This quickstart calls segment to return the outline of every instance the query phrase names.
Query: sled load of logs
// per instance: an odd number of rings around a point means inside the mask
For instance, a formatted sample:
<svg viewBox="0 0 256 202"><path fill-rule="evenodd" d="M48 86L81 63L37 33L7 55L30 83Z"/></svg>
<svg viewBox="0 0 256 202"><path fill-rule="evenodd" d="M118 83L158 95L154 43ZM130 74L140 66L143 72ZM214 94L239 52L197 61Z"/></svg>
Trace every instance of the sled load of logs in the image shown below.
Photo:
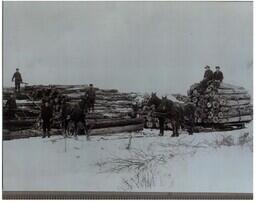
<svg viewBox="0 0 256 202"><path fill-rule="evenodd" d="M196 105L195 118L195 123L196 131L205 131L205 129L210 131L221 130L228 130L242 128L244 127L244 124L250 122L253 118L253 107L251 103L250 96L244 88L224 83L220 84L213 82L208 85L206 89L202 92L199 87L200 85L199 83L193 84L188 91L188 95L172 94L176 101L182 103L192 102ZM145 105L143 109L141 114L144 118L145 128L159 128L159 122L158 118L154 115L154 110L149 107ZM171 131L171 127L170 120L166 119L164 128Z"/></svg>
<svg viewBox="0 0 256 202"><path fill-rule="evenodd" d="M203 91L199 88L200 84L197 83L191 86L188 92L188 96L192 102L196 105L195 119L195 123L202 125L213 124L225 126L240 125L244 125L244 123L250 122L253 118L253 108L251 103L250 96L244 88L224 83L219 83L213 82L208 84L207 88Z"/></svg>
<svg viewBox="0 0 256 202"><path fill-rule="evenodd" d="M86 116L86 121L91 135L109 134L113 133L137 131L142 130L144 126L144 120L135 116L134 113L134 105L136 102L136 93L122 93L115 89L103 89L95 88L96 94L95 108L94 112L89 112ZM88 89L88 85L52 85L50 86L37 85L33 86L26 86L20 93L16 95L17 110L16 110L14 119L10 119L6 116L5 116L7 109L4 108L4 118L3 120L4 134L10 134L10 131L19 131L27 129L33 129L40 130L41 121L39 118L41 106L41 101L44 94L47 93L50 95L56 94L55 95L59 100L64 96L69 104L74 105L78 103L85 94L86 90ZM54 116L52 126L53 130L57 129L61 130L61 126L60 111L55 112L55 106L53 106ZM4 107L7 100L14 92L14 88L5 88L3 94L3 105ZM6 139L10 139L10 137L6 137Z"/></svg>

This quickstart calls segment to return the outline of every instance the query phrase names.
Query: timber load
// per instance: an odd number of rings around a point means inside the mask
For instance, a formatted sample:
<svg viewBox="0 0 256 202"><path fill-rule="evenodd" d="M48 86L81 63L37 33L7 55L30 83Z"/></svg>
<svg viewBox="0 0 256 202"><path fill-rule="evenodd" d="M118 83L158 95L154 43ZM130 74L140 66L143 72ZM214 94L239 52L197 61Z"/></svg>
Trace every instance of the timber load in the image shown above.
<svg viewBox="0 0 256 202"><path fill-rule="evenodd" d="M86 121L91 130L90 135L97 134L124 132L128 132L142 130L144 125L144 119L138 118L134 115L134 105L136 102L137 93L122 93L115 89L103 89L95 88L96 92L95 108L94 112L89 112L86 116ZM8 116L8 109L4 108L3 113L3 128L7 131L36 130L40 129L41 125L40 115L41 105L41 101L44 95L54 95L59 98L65 97L68 103L75 106L85 94L86 90L90 87L87 85L48 85L50 86L37 85L33 86L25 86L25 89L22 89L21 93L16 94L16 100L17 108L15 111L15 117L11 119ZM52 124L53 130L61 130L61 121L60 116L61 112L60 108L61 102L59 102L59 106L54 106L54 116ZM12 88L5 88L3 91L3 107L8 99L15 90ZM23 134L22 137L27 135Z"/></svg>
<svg viewBox="0 0 256 202"><path fill-rule="evenodd" d="M248 92L244 88L224 83L219 83L213 82L210 84L208 84L207 88L202 92L200 89L200 84L198 83L192 85L188 91L188 95L176 94L171 95L175 98L169 98L174 101L179 102L185 104L189 102L193 102L196 106L195 115L195 131L205 131L205 129L212 131L217 131L239 129L244 127L246 122L247 123L253 120L253 107L251 103L251 98ZM141 115L144 119L145 128L159 128L159 121L154 110L144 104L143 109L141 111ZM167 119L164 124L164 128L167 130L172 130L171 121ZM145 98L144 101L146 104L148 98Z"/></svg>
<svg viewBox="0 0 256 202"><path fill-rule="evenodd" d="M195 123L199 125L205 125L228 126L244 126L245 123L252 121L253 117L253 107L251 103L251 98L247 91L242 87L240 87L224 83L211 82L203 92L200 88L200 84L195 84L191 86L188 92L188 96L192 102L196 105L195 119Z"/></svg>

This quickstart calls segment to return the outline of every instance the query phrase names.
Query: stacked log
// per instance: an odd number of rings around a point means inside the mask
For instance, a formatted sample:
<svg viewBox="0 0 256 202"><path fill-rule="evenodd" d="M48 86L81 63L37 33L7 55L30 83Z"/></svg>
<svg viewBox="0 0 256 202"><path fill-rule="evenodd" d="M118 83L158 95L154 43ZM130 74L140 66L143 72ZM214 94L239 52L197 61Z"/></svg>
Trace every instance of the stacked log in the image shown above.
<svg viewBox="0 0 256 202"><path fill-rule="evenodd" d="M104 132L109 133L131 131L135 131L143 129L144 120L139 118L131 118L130 115L133 111L133 107L136 97L136 93L121 93L114 89L102 89L96 88L96 95L95 108L94 112L89 112L86 116L86 122L87 122L92 134L101 134ZM26 86L24 90L19 94L16 95L17 110L15 114L16 118L14 120L10 120L4 117L4 128L15 130L20 130L33 127L38 124L41 106L42 92L48 90L50 94L54 92L59 96L65 96L70 104L73 105L77 104L85 94L85 90L89 89L87 85L62 85L46 86L41 85L37 86ZM61 123L60 118L60 112L54 113L53 128L60 129ZM14 91L13 89L4 89L4 97L3 104L5 105L6 101Z"/></svg>
<svg viewBox="0 0 256 202"><path fill-rule="evenodd" d="M192 85L188 93L190 100L197 106L195 114L195 122L199 124L217 124L228 125L233 124L233 125L246 123L252 121L253 108L251 103L250 96L246 90L242 87L235 86L229 84L213 82L207 86L206 90L202 92L202 91L198 88L199 84Z"/></svg>

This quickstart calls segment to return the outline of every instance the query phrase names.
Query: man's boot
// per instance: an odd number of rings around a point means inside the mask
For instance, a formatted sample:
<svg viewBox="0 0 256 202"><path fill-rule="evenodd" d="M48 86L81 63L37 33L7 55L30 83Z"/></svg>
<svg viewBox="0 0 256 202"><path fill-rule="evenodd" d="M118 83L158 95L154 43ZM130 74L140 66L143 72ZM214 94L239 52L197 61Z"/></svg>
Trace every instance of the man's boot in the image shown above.
<svg viewBox="0 0 256 202"><path fill-rule="evenodd" d="M160 131L159 136L163 136L164 135L162 131L161 133Z"/></svg>
<svg viewBox="0 0 256 202"><path fill-rule="evenodd" d="M160 128L160 131L159 136L163 136L164 134L164 129L162 128Z"/></svg>

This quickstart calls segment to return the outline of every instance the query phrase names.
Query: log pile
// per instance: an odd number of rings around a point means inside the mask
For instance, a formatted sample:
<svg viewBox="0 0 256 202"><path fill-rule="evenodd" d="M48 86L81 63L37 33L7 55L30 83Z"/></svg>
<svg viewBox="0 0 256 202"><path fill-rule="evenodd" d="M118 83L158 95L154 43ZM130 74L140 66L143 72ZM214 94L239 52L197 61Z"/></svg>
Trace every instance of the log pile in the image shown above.
<svg viewBox="0 0 256 202"><path fill-rule="evenodd" d="M189 92L188 90L188 95L191 101L197 106L195 114L195 122L198 124L207 124L232 125L236 125L243 124L249 122L253 119L253 108L250 100L250 96L246 90L242 87L235 86L230 84L211 82L204 91L200 90L199 84L195 84L191 86Z"/></svg>
<svg viewBox="0 0 256 202"><path fill-rule="evenodd" d="M96 92L95 111L87 114L86 119L92 135L130 131L135 131L143 129L143 119L134 117L134 118L129 117L134 113L133 107L136 97L136 93L121 93L114 89L103 89L95 88ZM38 85L36 86L26 86L24 90L19 94L16 95L17 109L15 113L15 119L11 120L5 116L7 109L4 109L4 119L3 123L4 129L8 129L9 131L13 131L36 128L41 124L38 118L40 114L41 102L44 93L48 91L50 95L55 93L57 97L65 97L71 105L77 104L85 94L88 87L87 85L60 85L48 86ZM52 125L54 129L61 129L60 112L54 112L54 119ZM3 106L5 106L6 101L14 91L14 90L10 88L8 89L4 89L3 98Z"/></svg>

